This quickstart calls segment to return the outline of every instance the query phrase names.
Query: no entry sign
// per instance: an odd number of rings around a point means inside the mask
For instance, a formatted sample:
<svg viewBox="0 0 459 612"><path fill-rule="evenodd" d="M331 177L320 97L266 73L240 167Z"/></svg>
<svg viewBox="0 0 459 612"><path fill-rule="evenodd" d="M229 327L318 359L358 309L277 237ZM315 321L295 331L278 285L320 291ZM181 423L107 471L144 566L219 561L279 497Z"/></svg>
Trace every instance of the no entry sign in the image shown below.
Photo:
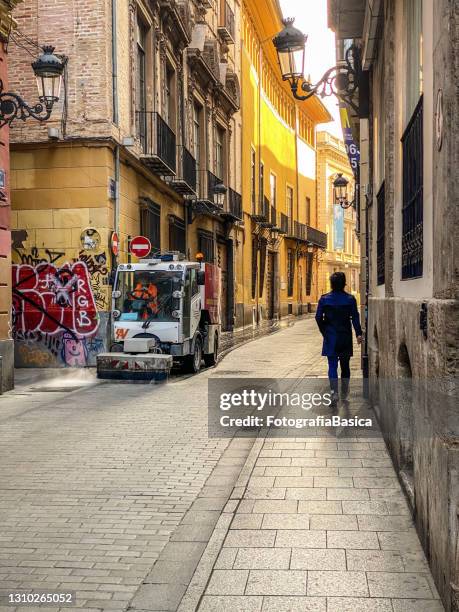
<svg viewBox="0 0 459 612"><path fill-rule="evenodd" d="M138 236L131 239L129 246L129 250L131 254L139 258L146 257L150 253L151 249L151 243L149 239L143 236Z"/></svg>
<svg viewBox="0 0 459 612"><path fill-rule="evenodd" d="M119 238L117 233L113 231L111 238L111 249L114 256L117 256L119 253Z"/></svg>

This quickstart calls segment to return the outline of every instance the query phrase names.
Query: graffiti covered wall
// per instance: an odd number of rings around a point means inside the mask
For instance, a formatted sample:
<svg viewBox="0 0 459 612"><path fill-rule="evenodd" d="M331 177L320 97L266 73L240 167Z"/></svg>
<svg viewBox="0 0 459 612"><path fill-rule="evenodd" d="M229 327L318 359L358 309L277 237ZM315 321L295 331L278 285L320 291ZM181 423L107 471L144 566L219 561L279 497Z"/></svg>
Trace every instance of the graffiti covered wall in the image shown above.
<svg viewBox="0 0 459 612"><path fill-rule="evenodd" d="M105 252L95 253L81 250L75 258L68 258L64 252L36 248L26 249L13 244L12 288L13 294L13 335L15 342L15 367L83 367L95 364L96 355L106 349L109 320L108 260Z"/></svg>

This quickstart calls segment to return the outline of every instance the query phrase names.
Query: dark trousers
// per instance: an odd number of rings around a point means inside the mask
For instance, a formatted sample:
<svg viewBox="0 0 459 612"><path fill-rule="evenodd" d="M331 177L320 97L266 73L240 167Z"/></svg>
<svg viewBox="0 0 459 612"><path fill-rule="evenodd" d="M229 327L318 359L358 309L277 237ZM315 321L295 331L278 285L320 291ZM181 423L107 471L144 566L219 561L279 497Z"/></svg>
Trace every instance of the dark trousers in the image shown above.
<svg viewBox="0 0 459 612"><path fill-rule="evenodd" d="M350 356L342 356L338 357L333 356L331 357L327 357L328 361L328 375L330 382L330 386L332 390L338 391L338 363L340 364L341 374L341 379L348 382L350 378Z"/></svg>

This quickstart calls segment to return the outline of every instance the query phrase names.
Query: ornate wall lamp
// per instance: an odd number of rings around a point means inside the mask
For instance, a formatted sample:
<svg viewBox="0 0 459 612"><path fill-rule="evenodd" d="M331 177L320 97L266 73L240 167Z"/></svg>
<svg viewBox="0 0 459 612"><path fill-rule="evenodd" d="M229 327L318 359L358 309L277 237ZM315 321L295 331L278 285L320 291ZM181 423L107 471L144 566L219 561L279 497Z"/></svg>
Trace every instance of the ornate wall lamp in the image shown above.
<svg viewBox="0 0 459 612"><path fill-rule="evenodd" d="M343 100L358 113L358 107L354 102L354 96L358 89L361 73L360 52L358 46L352 45L346 50L344 61L329 69L316 84L312 84L304 77L305 47L307 40L307 36L293 25L294 18L284 20L284 29L272 40L276 49L283 80L289 81L293 96L297 99L303 101L315 95L322 97L334 95Z"/></svg>
<svg viewBox="0 0 459 612"><path fill-rule="evenodd" d="M348 195L348 189L349 181L344 177L342 173L338 173L334 181L333 180L334 202L335 204L339 204L343 209L347 209L353 205L354 205L355 201L350 201Z"/></svg>
<svg viewBox="0 0 459 612"><path fill-rule="evenodd" d="M54 104L59 100L64 70L67 58L58 56L54 54L54 47L45 45L42 49L43 53L31 64L36 78L39 97L39 102L33 106L29 106L18 94L11 92L5 92L3 83L0 79L0 128L8 124L9 126L16 118L24 121L28 118L31 117L39 121L45 121L50 118Z"/></svg>

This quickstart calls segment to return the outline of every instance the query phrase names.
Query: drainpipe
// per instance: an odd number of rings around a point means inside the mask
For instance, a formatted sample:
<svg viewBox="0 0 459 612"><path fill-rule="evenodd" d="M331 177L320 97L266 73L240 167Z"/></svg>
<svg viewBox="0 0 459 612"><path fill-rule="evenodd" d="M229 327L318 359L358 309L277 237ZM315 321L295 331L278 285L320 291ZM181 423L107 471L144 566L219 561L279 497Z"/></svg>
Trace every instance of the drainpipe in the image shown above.
<svg viewBox="0 0 459 612"><path fill-rule="evenodd" d="M119 112L118 105L118 77L117 73L118 69L117 52L117 0L112 0L112 14L111 16L112 32L112 101L113 99L112 114L113 124L118 125L118 117Z"/></svg>
<svg viewBox="0 0 459 612"><path fill-rule="evenodd" d="M119 119L118 81L117 38L117 0L112 0L111 8L112 8L111 22L112 26L112 98L113 102L112 113L112 120L115 125L118 125ZM119 236L120 202L120 147L118 143L115 146L114 156L115 174L115 194L114 217L114 230Z"/></svg>

